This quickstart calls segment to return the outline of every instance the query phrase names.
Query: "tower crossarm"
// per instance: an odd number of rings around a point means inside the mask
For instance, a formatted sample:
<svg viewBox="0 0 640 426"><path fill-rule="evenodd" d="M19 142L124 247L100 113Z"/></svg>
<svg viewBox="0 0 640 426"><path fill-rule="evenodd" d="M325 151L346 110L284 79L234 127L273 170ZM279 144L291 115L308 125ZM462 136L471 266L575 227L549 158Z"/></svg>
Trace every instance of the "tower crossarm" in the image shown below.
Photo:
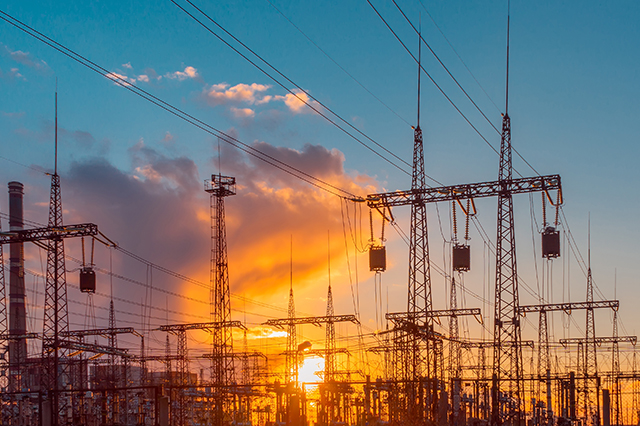
<svg viewBox="0 0 640 426"><path fill-rule="evenodd" d="M323 357L329 353L330 352L335 354L338 353L343 353L350 354L347 348L336 348L331 351L330 351L326 349L316 349L308 350L304 351L303 355L308 355L319 356Z"/></svg>
<svg viewBox="0 0 640 426"><path fill-rule="evenodd" d="M37 333L32 333L34 332L30 333L19 334L11 333L6 333L0 334L0 341L11 340L32 339L36 339L42 337Z"/></svg>
<svg viewBox="0 0 640 426"><path fill-rule="evenodd" d="M367 347L367 352L378 353L388 353L393 352L394 348L389 346L379 345L381 346L375 346L368 348Z"/></svg>
<svg viewBox="0 0 640 426"><path fill-rule="evenodd" d="M482 311L478 308L462 308L460 309L434 310L424 312L426 317L439 317L462 316L480 316ZM394 313L388 313L384 316L387 320L395 322L400 321L409 321L414 319L412 314L407 312L398 312Z"/></svg>
<svg viewBox="0 0 640 426"><path fill-rule="evenodd" d="M285 326L307 324L313 324L319 326L324 323L351 322L355 324L359 324L358 318L354 315L337 315L333 316L328 316L306 317L294 318L272 319L265 322L264 324L267 325L280 328L284 328Z"/></svg>
<svg viewBox="0 0 640 426"><path fill-rule="evenodd" d="M619 336L615 337L611 336L605 337L597 337L593 339L579 338L574 338L560 339L559 341L561 345L566 346L575 344L594 343L597 345L613 343L632 343L634 346L637 342L637 336Z"/></svg>
<svg viewBox="0 0 640 426"><path fill-rule="evenodd" d="M144 358L145 361L158 361L164 363L172 361L180 360L181 358L180 356L174 355L167 356L165 355L153 355L149 356L141 357L136 357L140 359Z"/></svg>
<svg viewBox="0 0 640 426"><path fill-rule="evenodd" d="M474 342L468 341L460 341L461 346L466 349L477 348L491 348L495 346L495 343L492 341L478 341ZM531 340L521 340L521 346L524 347L534 348L534 342ZM512 345L511 341L504 343L508 346Z"/></svg>
<svg viewBox="0 0 640 426"><path fill-rule="evenodd" d="M89 236L94 237L100 236L106 240L106 245L116 245L107 238L98 230L98 225L91 223L80 224L59 226L37 228L21 230L5 231L0 232L0 244L47 241L53 239L77 237Z"/></svg>
<svg viewBox="0 0 640 426"><path fill-rule="evenodd" d="M426 188L414 190L397 191L367 195L366 202L370 208L377 208L410 205L417 202L428 203L491 197L496 196L506 191L511 194L542 192L556 190L561 191L561 182L559 174L543 176L519 178L509 180L505 187L504 182L497 181Z"/></svg>
<svg viewBox="0 0 640 426"><path fill-rule="evenodd" d="M217 329L234 327L243 329L247 328L239 321L226 321L222 322L216 322L194 323L178 324L166 325L160 326L157 330L168 332L174 334L190 330L196 330L196 329L209 331Z"/></svg>
<svg viewBox="0 0 640 426"><path fill-rule="evenodd" d="M518 307L518 312L522 315L532 312L537 312L564 311L569 314L570 314L572 310L578 310L602 308L610 308L616 311L619 307L619 300L608 300L606 301L584 302L561 303L553 304L523 305Z"/></svg>
<svg viewBox="0 0 640 426"><path fill-rule="evenodd" d="M237 358L243 358L247 357L254 358L262 358L266 360L268 359L266 355L264 353L257 351L251 351L247 352L237 352L233 353L233 356ZM204 353L203 358L211 358L211 354L205 354Z"/></svg>
<svg viewBox="0 0 640 426"><path fill-rule="evenodd" d="M97 354L113 355L117 356L128 357L127 349L112 348L108 346L95 344L83 343L76 342L64 340L59 342L59 347L77 351L99 353Z"/></svg>
<svg viewBox="0 0 640 426"><path fill-rule="evenodd" d="M141 337L141 336L134 328L130 327L124 327L122 328L110 328L96 329L78 330L60 333L60 337L74 337L97 336L107 336L117 334L132 334Z"/></svg>

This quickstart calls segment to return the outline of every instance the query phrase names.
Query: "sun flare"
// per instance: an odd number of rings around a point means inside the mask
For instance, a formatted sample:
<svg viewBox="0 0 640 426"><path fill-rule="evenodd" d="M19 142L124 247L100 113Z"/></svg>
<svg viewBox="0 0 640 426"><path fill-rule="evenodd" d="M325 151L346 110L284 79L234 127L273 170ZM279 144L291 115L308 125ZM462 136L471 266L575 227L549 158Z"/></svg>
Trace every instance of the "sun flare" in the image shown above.
<svg viewBox="0 0 640 426"><path fill-rule="evenodd" d="M311 356L304 359L300 368L298 372L299 382L302 383L312 383L319 382L321 379L316 373L324 370L324 359L320 357L315 356Z"/></svg>

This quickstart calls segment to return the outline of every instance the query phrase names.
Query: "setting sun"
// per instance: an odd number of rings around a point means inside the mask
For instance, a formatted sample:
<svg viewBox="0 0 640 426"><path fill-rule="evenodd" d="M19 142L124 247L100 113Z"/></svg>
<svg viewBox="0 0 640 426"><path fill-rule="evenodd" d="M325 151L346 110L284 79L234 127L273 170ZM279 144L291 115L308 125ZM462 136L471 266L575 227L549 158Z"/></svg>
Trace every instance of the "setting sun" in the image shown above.
<svg viewBox="0 0 640 426"><path fill-rule="evenodd" d="M322 379L315 373L324 371L324 358L319 357L315 356L310 356L312 357L305 358L299 370L298 375L300 383L313 383L318 382Z"/></svg>

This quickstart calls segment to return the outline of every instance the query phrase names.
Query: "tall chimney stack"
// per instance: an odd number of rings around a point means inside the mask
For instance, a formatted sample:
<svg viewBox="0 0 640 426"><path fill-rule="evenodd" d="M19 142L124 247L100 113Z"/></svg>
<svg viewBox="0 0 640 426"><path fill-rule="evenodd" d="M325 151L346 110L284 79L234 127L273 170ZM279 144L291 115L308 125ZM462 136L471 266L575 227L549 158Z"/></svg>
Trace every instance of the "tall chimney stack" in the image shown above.
<svg viewBox="0 0 640 426"><path fill-rule="evenodd" d="M27 332L26 327L24 266L24 243L11 243L10 248L9 315L9 334L23 335ZM22 387L21 379L27 356L27 350L26 339L10 340L9 348L10 386L13 391L20 391ZM9 195L9 225L10 231L23 230L23 183L13 181L8 183Z"/></svg>

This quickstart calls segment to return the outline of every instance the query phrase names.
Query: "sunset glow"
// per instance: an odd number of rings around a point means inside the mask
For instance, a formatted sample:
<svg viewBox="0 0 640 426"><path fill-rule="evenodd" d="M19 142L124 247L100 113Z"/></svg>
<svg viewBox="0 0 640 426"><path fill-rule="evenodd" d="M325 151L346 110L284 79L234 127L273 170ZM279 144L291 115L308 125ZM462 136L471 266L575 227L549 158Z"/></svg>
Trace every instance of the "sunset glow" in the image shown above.
<svg viewBox="0 0 640 426"><path fill-rule="evenodd" d="M639 79L640 1L605 2L423 1L296 2L292 0L79 2L6 0L0 8L0 216L1 257L0 330L0 349L0 419L20 412L22 424L211 424L317 426L373 424L459 426L502 424L597 426L640 424L640 362L637 345L639 285L640 84Z"/></svg>
<svg viewBox="0 0 640 426"><path fill-rule="evenodd" d="M314 383L321 382L321 377L317 373L324 371L324 358L315 356L308 356L310 357L305 357L303 362L299 369L298 375L300 383ZM308 389L309 385L305 385Z"/></svg>

